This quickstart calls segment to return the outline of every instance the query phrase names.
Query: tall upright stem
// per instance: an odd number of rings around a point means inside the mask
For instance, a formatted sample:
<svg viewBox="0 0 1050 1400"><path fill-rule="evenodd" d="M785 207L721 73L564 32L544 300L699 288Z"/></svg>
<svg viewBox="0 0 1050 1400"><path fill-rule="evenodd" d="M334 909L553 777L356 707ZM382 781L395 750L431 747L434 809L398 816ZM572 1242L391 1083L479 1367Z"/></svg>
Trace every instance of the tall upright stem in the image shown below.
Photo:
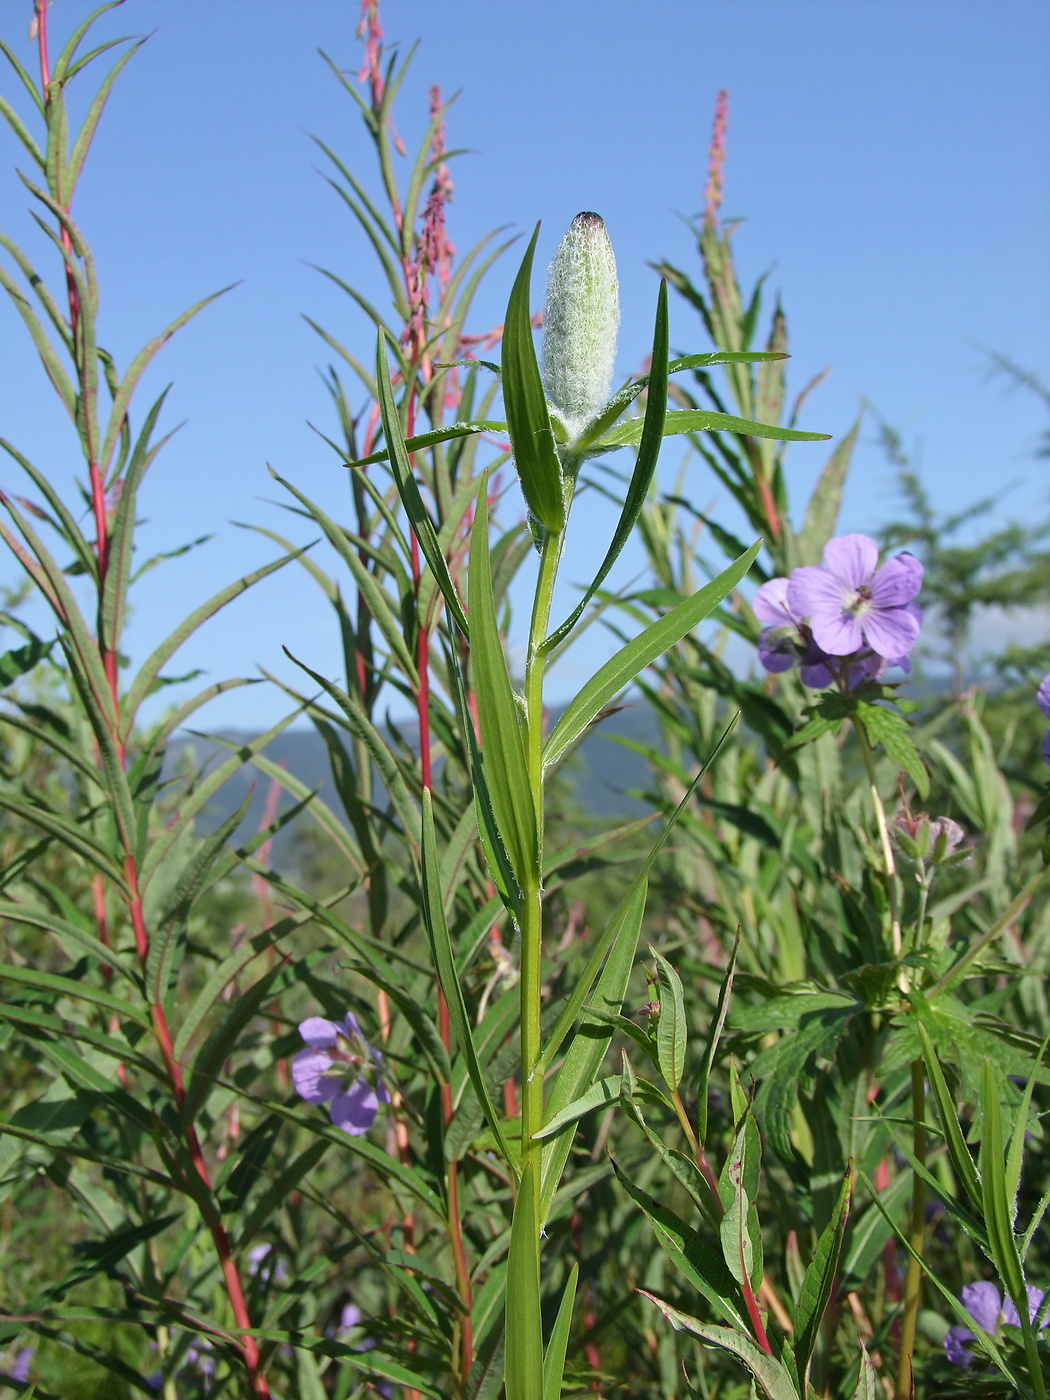
<svg viewBox="0 0 1050 1400"><path fill-rule="evenodd" d="M542 939L543 783L542 747L543 743L543 688L545 658L541 648L547 632L555 581L563 543L563 535L548 533L543 540L529 636L525 681L525 735L527 768L537 822L537 869L527 874L523 894L521 985L522 1115L522 1167L533 1164L533 1189L538 1193L542 1145L532 1137L543 1125L543 1077L537 1068L541 1053L540 1034L540 1008Z"/></svg>
<svg viewBox="0 0 1050 1400"><path fill-rule="evenodd" d="M877 784L874 755L862 722L859 718L854 717L853 723L867 774L885 868L891 919L891 936L893 957L900 958L902 951L902 940L895 860L884 808Z"/></svg>

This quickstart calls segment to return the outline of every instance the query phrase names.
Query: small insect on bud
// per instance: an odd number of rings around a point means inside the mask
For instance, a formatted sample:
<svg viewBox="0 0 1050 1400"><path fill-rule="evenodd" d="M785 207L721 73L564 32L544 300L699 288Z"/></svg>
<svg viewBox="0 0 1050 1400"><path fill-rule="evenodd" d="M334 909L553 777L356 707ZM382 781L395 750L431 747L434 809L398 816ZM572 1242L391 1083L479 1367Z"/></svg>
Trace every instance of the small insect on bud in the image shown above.
<svg viewBox="0 0 1050 1400"><path fill-rule="evenodd" d="M570 440L576 440L610 396L620 315L615 260L605 224L598 214L584 211L576 216L557 250L549 268L543 342L543 382L548 397L564 424Z"/></svg>

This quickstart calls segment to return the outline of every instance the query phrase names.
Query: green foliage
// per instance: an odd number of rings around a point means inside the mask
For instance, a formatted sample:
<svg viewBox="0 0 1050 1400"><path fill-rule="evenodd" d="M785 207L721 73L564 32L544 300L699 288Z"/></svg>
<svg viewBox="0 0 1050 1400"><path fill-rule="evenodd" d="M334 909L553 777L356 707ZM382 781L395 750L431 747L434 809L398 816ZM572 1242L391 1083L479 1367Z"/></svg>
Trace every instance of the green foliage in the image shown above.
<svg viewBox="0 0 1050 1400"><path fill-rule="evenodd" d="M1046 1394L1048 1343L1025 1290L1050 1286L1044 1112L1050 910L1039 831L1038 718L1026 714L1039 657L1012 655L1013 693L933 695L918 703L880 680L809 695L792 672L760 681L726 664L726 639L757 640L747 583L818 561L834 533L858 422L837 441L796 527L784 467L786 446L824 437L795 428L803 393L787 411L787 316L778 304L760 344L761 286L744 296L714 200L696 231L703 281L662 265L649 372L619 388L572 442L545 399L533 337L530 242L495 332L467 332L475 293L503 249L486 237L456 263L444 235L446 106L435 96L424 138L399 177L394 107L408 63L380 46L369 8L365 88L328 61L375 143L378 191L322 143L331 183L377 255L390 306L374 306L337 273L323 274L365 319L374 362L315 325L332 356L333 470L348 473L348 523L278 477L300 542L262 525L276 558L202 603L133 670L119 652L135 579L137 510L160 447L164 395L138 415L135 393L147 366L207 298L147 342L122 376L99 340L94 258L69 210L108 95L135 45L123 49L71 133L65 89L113 44L81 52L103 5L61 45L42 89L7 48L19 98L0 110L39 172L30 188L60 262L50 284L6 233L1 277L83 452L85 478L71 501L13 444L1 444L38 499L3 493L4 536L27 586L4 600L0 758L0 1040L7 1055L0 1157L0 1241L7 1283L0 1320L0 1386L22 1394L361 1397L550 1400L586 1392L650 1398ZM290 564L307 572L330 611L342 653L336 678L302 655L286 718L257 739L221 742L211 767L179 766L176 733L208 699L247 680L219 681L152 722L144 708L192 631L268 574ZM915 532L886 537L920 547L950 638L962 639L976 606L1042 597L1041 527L958 547L949 541L980 509L939 521L902 461ZM658 737L622 741L648 760L648 816L599 824L570 809L573 751L627 696L646 705ZM551 627L550 608L576 494L592 484L620 501L599 568L566 619ZM667 435L684 436L761 538L744 540L661 481L658 454ZM545 676L552 659L599 618L617 645L559 714L546 715ZM331 778L317 791L279 763L269 747L294 719L310 724L327 755ZM336 1095L303 1097L303 1023L317 1016L341 1026L325 1063ZM669 359L667 283L698 311L713 349ZM958 1294L973 1281L995 1282L1018 1316L979 1328ZM256 830L236 802L214 815L225 784L249 770L269 786ZM521 678L505 652L513 599L531 582L534 598ZM628 592L608 582L630 537L641 539L649 574ZM949 1321L974 1332L972 1368L949 1368L942 1344ZM493 484L512 456L527 518ZM37 635L19 616L30 595L50 616ZM343 1119L345 1090L376 1109ZM637 447L623 474L598 459ZM474 355L503 338L498 365Z"/></svg>

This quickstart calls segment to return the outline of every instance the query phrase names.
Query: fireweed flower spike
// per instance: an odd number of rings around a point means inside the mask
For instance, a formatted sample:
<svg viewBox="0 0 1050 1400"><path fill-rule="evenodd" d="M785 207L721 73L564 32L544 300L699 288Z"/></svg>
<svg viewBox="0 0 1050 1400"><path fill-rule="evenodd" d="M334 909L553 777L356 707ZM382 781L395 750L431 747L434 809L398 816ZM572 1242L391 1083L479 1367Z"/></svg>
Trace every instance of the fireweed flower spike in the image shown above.
<svg viewBox="0 0 1050 1400"><path fill-rule="evenodd" d="M570 441L578 438L610 396L620 315L615 259L605 224L598 214L584 211L574 218L549 267L544 325L542 378L547 396L562 422Z"/></svg>
<svg viewBox="0 0 1050 1400"><path fill-rule="evenodd" d="M330 1103L329 1111L333 1124L352 1135L361 1135L369 1130L376 1117L380 1103L389 1103L389 1094L379 1075L381 1056L362 1037L356 1018L349 1011L340 1024L317 1017L308 1018L299 1024L299 1032L309 1048L294 1057L292 1069L294 1086L299 1095L312 1104Z"/></svg>
<svg viewBox="0 0 1050 1400"><path fill-rule="evenodd" d="M995 1336L1000 1322L1019 1327L1020 1320L1016 1307L1009 1297L1003 1297L994 1283L987 1280L964 1286L959 1297L973 1319L985 1332ZM971 1366L974 1356L964 1343L975 1339L975 1335L968 1327L952 1326L945 1335L944 1345L948 1360L955 1365L965 1369ZM1031 1285L1027 1285L1029 1320L1034 1322L1041 1309L1044 1297L1043 1291ZM1044 1317L1040 1323L1040 1331L1050 1325L1050 1317Z"/></svg>
<svg viewBox="0 0 1050 1400"><path fill-rule="evenodd" d="M917 639L923 615L914 601L922 587L923 565L913 556L905 552L878 567L878 546L874 540L860 533L830 539L825 550L825 566L803 566L793 571L787 587L787 604L796 616L809 616L813 637L819 647L832 656L847 656L865 646L891 662L907 657Z"/></svg>

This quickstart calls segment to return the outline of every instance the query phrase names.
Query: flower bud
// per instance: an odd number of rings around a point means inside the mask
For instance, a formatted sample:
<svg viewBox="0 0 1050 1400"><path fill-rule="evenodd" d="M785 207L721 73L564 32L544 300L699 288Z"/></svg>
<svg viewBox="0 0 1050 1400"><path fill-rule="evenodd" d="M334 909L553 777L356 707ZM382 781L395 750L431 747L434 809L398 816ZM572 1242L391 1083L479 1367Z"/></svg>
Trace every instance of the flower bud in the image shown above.
<svg viewBox="0 0 1050 1400"><path fill-rule="evenodd" d="M603 220L592 211L577 214L549 266L543 342L543 380L547 396L564 423L570 440L577 439L611 394L619 316L618 286L614 254Z"/></svg>

